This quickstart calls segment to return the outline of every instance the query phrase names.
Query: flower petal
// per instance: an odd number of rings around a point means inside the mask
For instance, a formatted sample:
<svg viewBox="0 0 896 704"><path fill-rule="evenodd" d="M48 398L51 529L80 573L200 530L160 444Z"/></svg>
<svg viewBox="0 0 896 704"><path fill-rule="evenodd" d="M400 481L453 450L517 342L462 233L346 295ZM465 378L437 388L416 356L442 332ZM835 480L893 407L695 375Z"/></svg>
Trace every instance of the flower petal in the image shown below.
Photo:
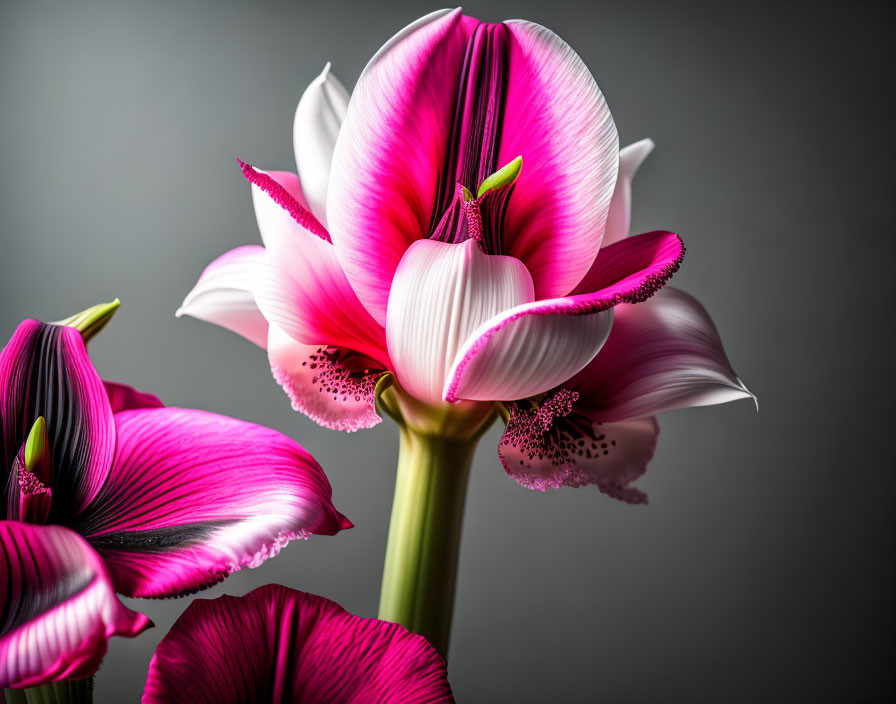
<svg viewBox="0 0 896 704"><path fill-rule="evenodd" d="M357 83L334 151L326 211L333 241L346 274L362 303L380 324L385 324L391 280L407 247L416 239L428 236L445 153L451 143L452 117L455 107L457 79L463 65L468 32L460 9L435 11L408 26L385 44L367 65Z"/></svg>
<svg viewBox="0 0 896 704"><path fill-rule="evenodd" d="M449 370L459 347L474 330L503 311L531 301L533 297L531 278L522 263L512 257L483 254L475 240L470 239L460 244L449 244L432 240L420 240L411 245L396 272L389 301L386 331L390 357L399 383L416 398L427 403L439 403Z"/></svg>
<svg viewBox="0 0 896 704"><path fill-rule="evenodd" d="M24 320L0 355L0 412L3 428L3 477L9 471L15 456L39 416L45 417L55 475L53 479L53 522L65 522L90 502L99 491L108 474L115 446L115 435L112 413L106 391L89 358L81 335L75 328L42 323L35 320Z"/></svg>
<svg viewBox="0 0 896 704"><path fill-rule="evenodd" d="M659 429L654 417L614 423L600 423L580 414L576 408L577 394L564 388L549 395L539 404L523 402L512 404L509 421L499 444L498 453L505 470L516 481L527 488L542 491L563 486L578 487L595 484L603 493L630 503L646 503L646 495L628 485L644 473L656 447Z"/></svg>
<svg viewBox="0 0 896 704"><path fill-rule="evenodd" d="M341 124L344 119L349 101L349 94L342 84L331 72L329 61L319 76L313 80L301 97L295 113L293 136L295 156L299 179L311 211L322 224L326 227L326 197L333 151Z"/></svg>
<svg viewBox="0 0 896 704"><path fill-rule="evenodd" d="M256 300L266 318L297 341L307 344L321 343L355 351L378 360L381 366L387 363L385 332L361 304L351 287L337 259L334 246L299 227L270 229L266 235L267 251L261 281L256 291ZM262 192L259 198L268 198Z"/></svg>
<svg viewBox="0 0 896 704"><path fill-rule="evenodd" d="M0 521L0 564L5 565L0 577L0 688L27 688L59 680L84 678L96 672L106 651L108 639L114 635L133 637L152 625L147 617L124 607L115 596L111 581L101 559L79 535L65 527L35 525L13 521Z"/></svg>
<svg viewBox="0 0 896 704"><path fill-rule="evenodd" d="M307 345L297 342L273 324L269 332L268 353L273 375L289 397L294 410L302 413L321 426L348 432L372 427L382 421L376 410L375 385L383 371L375 361L353 352L320 345Z"/></svg>
<svg viewBox="0 0 896 704"><path fill-rule="evenodd" d="M565 296L590 268L600 245L618 169L618 135L607 104L591 73L572 48L550 30L531 22L513 20L506 23L512 36L505 113L498 163L503 164L522 154L525 166L515 186L504 221L505 251L523 261L532 275L537 299Z"/></svg>
<svg viewBox="0 0 896 704"><path fill-rule="evenodd" d="M708 313L696 299L680 290L668 286L647 303L619 306L614 326L607 343L592 363L565 385L581 393L581 405L587 406L591 415L604 421L615 421L649 415L676 408L717 404L745 398L755 398L737 377L726 356L717 330Z"/></svg>
<svg viewBox="0 0 896 704"><path fill-rule="evenodd" d="M351 525L330 503L331 488L321 468L308 453L295 442L273 430L207 412L174 408L128 410L115 415L118 438L115 460L108 482L76 527L103 556L119 591L129 596L151 597L180 595L215 584L243 566L254 567L275 554L290 540L314 533L331 535Z"/></svg>
<svg viewBox="0 0 896 704"><path fill-rule="evenodd" d="M594 292L520 305L488 320L468 338L456 355L444 388L444 400L513 400L530 397L560 385L587 365L606 341L612 322L610 308L624 301L634 302L644 300L660 288L679 266L684 250L680 239L672 233L656 232L629 238L601 252L602 267L593 280Z"/></svg>
<svg viewBox="0 0 896 704"><path fill-rule="evenodd" d="M164 405L155 395L145 392L139 391L127 385L115 382L103 381L104 385L106 389L113 414L120 411L141 408L153 408L164 407Z"/></svg>
<svg viewBox="0 0 896 704"><path fill-rule="evenodd" d="M642 163L653 150L656 144L650 139L644 139L619 150L619 170L614 191L609 210L606 227L601 245L605 247L628 236L631 230L631 211L632 181L636 172Z"/></svg>
<svg viewBox="0 0 896 704"><path fill-rule="evenodd" d="M238 334L263 348L266 343L268 324L256 305L254 294L260 280L264 258L264 247L256 245L247 245L232 250L219 257L206 267L193 289L189 292L176 313L177 317L186 315L218 325Z"/></svg>
<svg viewBox="0 0 896 704"><path fill-rule="evenodd" d="M178 702L233 704L250 701L292 702L299 704L326 702L364 702L388 704L453 702L444 661L423 637L411 633L398 624L352 616L332 601L277 585L263 586L242 597L221 596L213 600L195 599L160 643L150 663L142 704L164 704Z"/></svg>

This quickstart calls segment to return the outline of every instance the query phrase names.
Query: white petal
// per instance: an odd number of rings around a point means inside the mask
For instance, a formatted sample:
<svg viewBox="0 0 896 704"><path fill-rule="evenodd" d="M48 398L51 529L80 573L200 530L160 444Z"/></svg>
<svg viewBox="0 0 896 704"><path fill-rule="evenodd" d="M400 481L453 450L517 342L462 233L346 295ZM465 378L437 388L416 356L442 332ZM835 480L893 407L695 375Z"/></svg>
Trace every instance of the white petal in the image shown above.
<svg viewBox="0 0 896 704"><path fill-rule="evenodd" d="M176 313L177 317L186 315L221 326L244 337L263 348L267 345L268 323L256 305L254 293L260 283L265 253L265 248L255 245L247 245L227 252L208 265Z"/></svg>
<svg viewBox="0 0 896 704"><path fill-rule="evenodd" d="M302 187L312 212L326 228L326 198L333 152L338 134L345 116L350 96L344 85L331 73L329 61L319 76L313 80L303 94L297 106L294 121L293 141L297 168Z"/></svg>
<svg viewBox="0 0 896 704"><path fill-rule="evenodd" d="M388 349L399 383L410 393L426 403L440 403L448 372L459 348L474 330L503 311L533 300L534 295L531 277L523 264L513 257L487 255L481 251L477 243L472 239L460 244L448 244L431 240L419 240L412 244L403 257L394 277L388 303L386 329Z"/></svg>
<svg viewBox="0 0 896 704"><path fill-rule="evenodd" d="M458 352L447 377L442 396L447 401L470 400L508 401L531 397L561 384L583 369L595 356L609 336L613 319L613 309L581 315L563 313L568 306L568 299L555 299L526 304L507 311L486 322L473 333Z"/></svg>
<svg viewBox="0 0 896 704"><path fill-rule="evenodd" d="M653 150L656 144L650 139L643 139L620 150L619 157L619 171L610 206L602 247L622 239L630 234L631 224L632 179L642 163Z"/></svg>

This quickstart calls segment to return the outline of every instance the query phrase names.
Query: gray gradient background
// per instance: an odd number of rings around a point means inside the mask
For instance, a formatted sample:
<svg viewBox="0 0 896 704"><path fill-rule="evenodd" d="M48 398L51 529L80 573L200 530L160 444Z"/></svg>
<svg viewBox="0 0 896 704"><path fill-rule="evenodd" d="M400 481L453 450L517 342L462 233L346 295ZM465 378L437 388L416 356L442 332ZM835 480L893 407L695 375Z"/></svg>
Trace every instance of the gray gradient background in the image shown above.
<svg viewBox="0 0 896 704"><path fill-rule="evenodd" d="M624 144L649 136L659 145L636 179L634 229L665 228L682 233L689 253L675 282L704 300L722 333L735 368L762 400L758 415L749 402L664 414L658 454L640 485L651 495L649 508L625 506L588 489L533 494L506 478L496 459L497 427L482 441L471 478L449 672L459 702L811 702L883 701L893 694L894 597L892 421L892 314L888 308L894 252L892 222L892 79L883 73L894 57L886 17L873 6L605 2L593 5L554 1L471 3L466 10L491 21L520 16L551 26L582 54L608 98ZM296 100L327 59L350 87L370 55L401 26L436 6L390 0L376 3L4 3L0 20L0 216L2 271L0 329L5 340L22 317L58 318L119 295L124 306L91 350L102 375L154 391L170 404L205 408L276 427L308 446L328 472L337 504L358 526L342 535L293 544L259 569L239 573L205 595L238 594L274 581L332 598L357 615L375 616L397 445L393 423L350 436L322 429L290 410L259 349L222 329L173 314L205 264L231 247L258 241L249 191L235 163L236 155L267 168L292 169L291 126ZM115 639L97 678L98 702L136 702L154 646L189 601L129 601L152 616L158 627L135 640Z"/></svg>

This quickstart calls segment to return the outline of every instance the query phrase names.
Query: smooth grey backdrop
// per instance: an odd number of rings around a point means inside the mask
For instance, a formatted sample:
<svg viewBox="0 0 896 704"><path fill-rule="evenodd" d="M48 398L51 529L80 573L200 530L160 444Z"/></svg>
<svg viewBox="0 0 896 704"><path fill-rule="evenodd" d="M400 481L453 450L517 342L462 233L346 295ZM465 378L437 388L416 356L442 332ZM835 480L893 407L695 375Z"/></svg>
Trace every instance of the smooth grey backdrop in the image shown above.
<svg viewBox="0 0 896 704"><path fill-rule="evenodd" d="M735 367L762 401L758 415L749 402L665 414L660 449L641 485L651 496L649 508L624 506L588 489L531 493L504 476L495 456L496 428L481 443L470 487L450 662L450 677L460 702L827 702L888 700L894 689L892 399L890 284L894 256L892 221L892 45L884 12L871 5L524 1L470 3L467 11L490 21L523 16L554 28L584 57L608 98L624 144L650 135L659 145L636 179L634 229L668 228L683 234L689 254L674 283L700 296L716 319ZM234 162L236 155L266 168L292 169L291 124L297 98L328 59L349 88L372 53L399 28L438 5L386 0L379 2L76 2L3 4L0 19L0 221L2 269L0 329L5 340L23 316L55 319L119 295L124 306L91 348L102 375L156 392L169 404L205 408L273 426L305 443L327 469L338 506L358 525L352 532L295 544L257 570L243 571L203 596L242 592L275 581L329 597L359 615L375 615L397 444L394 424L349 436L327 431L291 411L260 350L224 330L173 314L207 262L230 247L258 241L247 185ZM189 600L130 602L151 615L158 627L135 640L115 639L97 678L98 702L137 702L153 648Z"/></svg>

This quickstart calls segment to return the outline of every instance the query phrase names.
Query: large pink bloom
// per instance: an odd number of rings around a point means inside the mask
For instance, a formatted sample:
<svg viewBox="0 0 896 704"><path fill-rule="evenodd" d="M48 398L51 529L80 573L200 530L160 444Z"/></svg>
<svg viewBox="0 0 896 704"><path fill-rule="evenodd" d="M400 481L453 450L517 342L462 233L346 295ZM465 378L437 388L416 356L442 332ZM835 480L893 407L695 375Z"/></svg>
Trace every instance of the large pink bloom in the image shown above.
<svg viewBox="0 0 896 704"><path fill-rule="evenodd" d="M400 391L433 408L459 402L524 402L560 387L592 363L611 333L615 308L644 301L661 288L678 267L685 251L678 236L662 230L628 238L631 162L646 155L643 142L620 154L614 120L593 77L575 52L548 29L522 20L488 25L454 10L432 13L399 32L369 61L351 97L326 69L301 98L294 131L298 174L260 171L244 163L264 247L249 245L227 253L207 267L179 311L230 328L267 349L274 376L289 394L294 407L324 426L347 431L379 423L375 406L376 381L383 373L394 372ZM625 438L639 463L644 454L644 433Z"/></svg>
<svg viewBox="0 0 896 704"><path fill-rule="evenodd" d="M351 525L331 504L331 489L321 468L302 447L271 429L201 411L163 407L158 399L125 386L101 381L88 357L83 338L76 328L25 320L0 355L0 460L5 471L0 487L0 553L0 688L32 686L50 681L85 677L96 670L111 634L133 636L149 625L149 620L122 607L113 592L135 597L178 596L215 584L243 566L256 566L293 538L335 533Z"/></svg>
<svg viewBox="0 0 896 704"><path fill-rule="evenodd" d="M260 587L244 597L223 596L213 600L195 599L161 641L152 660L142 701L146 704L190 703L239 704L246 702L272 702L353 704L429 704L453 702L444 660L423 637L408 632L404 627L390 622L355 617L327 599L275 585Z"/></svg>

